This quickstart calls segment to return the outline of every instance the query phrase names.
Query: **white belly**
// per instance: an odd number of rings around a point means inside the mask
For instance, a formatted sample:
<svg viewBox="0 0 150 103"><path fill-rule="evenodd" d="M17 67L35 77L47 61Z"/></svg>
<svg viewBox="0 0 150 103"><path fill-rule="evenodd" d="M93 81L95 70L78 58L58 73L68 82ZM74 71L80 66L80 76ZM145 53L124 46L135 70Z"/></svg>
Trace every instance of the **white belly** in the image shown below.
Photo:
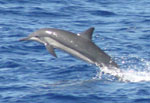
<svg viewBox="0 0 150 103"><path fill-rule="evenodd" d="M58 48L63 50L64 51L73 55L81 59L90 63L95 63L91 60L89 60L91 59L87 57L82 54L74 49L70 48L69 47L62 44L55 40L50 38L51 37L45 37L44 40L48 42L48 44L53 46L54 48ZM72 43L71 45L73 45ZM71 42L71 41L70 40L70 42Z"/></svg>

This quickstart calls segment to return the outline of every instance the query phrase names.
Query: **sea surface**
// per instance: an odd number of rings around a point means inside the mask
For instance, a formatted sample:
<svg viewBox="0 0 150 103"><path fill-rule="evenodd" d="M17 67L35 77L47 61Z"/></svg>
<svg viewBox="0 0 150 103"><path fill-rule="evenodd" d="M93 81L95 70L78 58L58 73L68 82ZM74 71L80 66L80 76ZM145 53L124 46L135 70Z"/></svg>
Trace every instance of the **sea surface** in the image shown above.
<svg viewBox="0 0 150 103"><path fill-rule="evenodd" d="M0 0L0 103L150 103L150 0ZM114 59L120 67L121 71L123 71L123 79L121 80L116 79L113 75L102 72L102 68L97 67L94 65L89 64L70 55L58 49L55 50L58 58L51 56L42 44L35 42L22 42L18 40L27 36L34 31L45 27L62 29L77 33L81 32L91 27L95 27L92 41L97 45Z"/></svg>

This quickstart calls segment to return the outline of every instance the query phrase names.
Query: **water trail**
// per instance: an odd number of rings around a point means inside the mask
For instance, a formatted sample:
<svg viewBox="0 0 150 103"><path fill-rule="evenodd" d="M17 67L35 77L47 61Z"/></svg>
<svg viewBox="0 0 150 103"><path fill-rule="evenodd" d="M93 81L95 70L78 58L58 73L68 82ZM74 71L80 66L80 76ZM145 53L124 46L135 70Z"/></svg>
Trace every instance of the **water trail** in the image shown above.
<svg viewBox="0 0 150 103"><path fill-rule="evenodd" d="M138 70L139 66L138 68L138 64L137 66L133 66L132 68L127 68L122 70L121 68L121 70L116 68L110 69L109 67L109 69L106 67L100 68L99 66L100 71L98 72L97 73L96 78L102 79L103 76L109 75L111 76L107 76L108 78L106 79L111 80L112 80L112 81L116 79L122 82L139 82L146 81L150 81L150 62L145 62L144 65L143 69Z"/></svg>

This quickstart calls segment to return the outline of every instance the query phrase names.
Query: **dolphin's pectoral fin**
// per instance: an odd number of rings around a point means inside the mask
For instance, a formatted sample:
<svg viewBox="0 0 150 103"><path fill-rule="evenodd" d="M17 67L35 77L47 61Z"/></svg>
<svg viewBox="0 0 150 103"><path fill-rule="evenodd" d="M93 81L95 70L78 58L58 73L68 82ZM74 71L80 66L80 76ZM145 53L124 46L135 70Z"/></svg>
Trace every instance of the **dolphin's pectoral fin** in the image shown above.
<svg viewBox="0 0 150 103"><path fill-rule="evenodd" d="M50 53L51 54L55 57L57 57L57 56L54 50L53 46L49 45L46 43L45 46L46 48Z"/></svg>

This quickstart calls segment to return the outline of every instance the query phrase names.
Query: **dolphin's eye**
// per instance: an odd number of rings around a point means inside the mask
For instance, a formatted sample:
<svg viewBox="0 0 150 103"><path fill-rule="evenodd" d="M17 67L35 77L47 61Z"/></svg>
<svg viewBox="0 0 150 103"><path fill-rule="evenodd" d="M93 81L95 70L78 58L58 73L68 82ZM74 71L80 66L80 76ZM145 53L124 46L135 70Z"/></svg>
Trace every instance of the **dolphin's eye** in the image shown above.
<svg viewBox="0 0 150 103"><path fill-rule="evenodd" d="M39 38L37 37L40 37L36 35L35 37Z"/></svg>

